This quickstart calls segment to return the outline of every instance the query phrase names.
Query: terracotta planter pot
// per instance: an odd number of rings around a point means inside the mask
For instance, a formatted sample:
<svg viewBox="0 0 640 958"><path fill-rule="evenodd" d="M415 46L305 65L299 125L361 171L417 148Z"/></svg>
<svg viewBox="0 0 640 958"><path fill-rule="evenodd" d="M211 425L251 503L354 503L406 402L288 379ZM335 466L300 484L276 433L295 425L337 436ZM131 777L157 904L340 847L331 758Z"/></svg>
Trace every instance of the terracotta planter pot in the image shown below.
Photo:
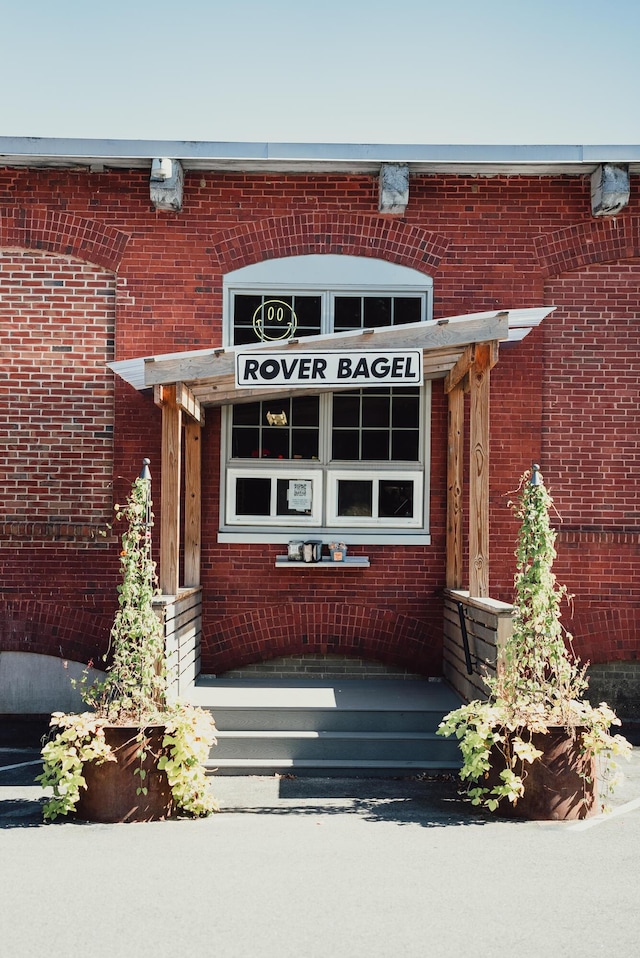
<svg viewBox="0 0 640 958"><path fill-rule="evenodd" d="M595 759L581 752L581 734L579 729L568 731L563 728L552 728L545 734L536 732L532 737L533 745L544 754L531 765L525 763L524 795L515 806L505 799L501 801L497 811L498 815L533 820L570 820L587 818L597 813L599 809ZM498 750L494 749L491 756L492 768L486 784L498 784L500 771L504 768L504 761Z"/></svg>
<svg viewBox="0 0 640 958"><path fill-rule="evenodd" d="M171 791L165 772L157 769L157 760L163 752L162 745L164 726L147 727L143 729L147 744L143 761L137 755L140 745L137 738L140 728L110 726L105 728L105 739L114 753L116 761L107 761L99 765L91 763L84 766L83 774L87 784L86 790L81 789L75 818L94 822L111 823L163 820L175 814L175 807ZM134 771L141 767L147 772L144 780ZM147 794L136 794L140 787L147 788Z"/></svg>

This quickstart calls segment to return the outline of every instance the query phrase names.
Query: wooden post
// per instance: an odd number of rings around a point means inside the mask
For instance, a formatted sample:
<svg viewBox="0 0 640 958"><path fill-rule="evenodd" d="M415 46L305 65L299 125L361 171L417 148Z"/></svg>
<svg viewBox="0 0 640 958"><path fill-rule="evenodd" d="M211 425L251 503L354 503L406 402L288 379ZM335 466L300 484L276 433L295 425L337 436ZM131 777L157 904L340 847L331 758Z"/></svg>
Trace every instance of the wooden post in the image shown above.
<svg viewBox="0 0 640 958"><path fill-rule="evenodd" d="M180 503L181 475L181 439L182 413L176 402L176 385L161 386L162 427L161 515L160 546L160 571L159 575L160 589L164 595L177 595L179 588Z"/></svg>
<svg viewBox="0 0 640 958"><path fill-rule="evenodd" d="M470 476L469 499L469 589L470 597L486 598L489 594L489 400L490 370L494 353L491 344L475 345L474 363L469 372L470 400Z"/></svg>
<svg viewBox="0 0 640 958"><path fill-rule="evenodd" d="M200 585L201 525L201 442L202 430L200 424L194 421L187 421L185 425L185 509L184 548L185 552L184 571L184 585L188 587L196 587Z"/></svg>
<svg viewBox="0 0 640 958"><path fill-rule="evenodd" d="M446 588L451 589L460 589L463 585L462 557L463 553L462 520L463 456L464 426L464 389L460 383L448 392L448 444L447 467L447 526L446 549Z"/></svg>

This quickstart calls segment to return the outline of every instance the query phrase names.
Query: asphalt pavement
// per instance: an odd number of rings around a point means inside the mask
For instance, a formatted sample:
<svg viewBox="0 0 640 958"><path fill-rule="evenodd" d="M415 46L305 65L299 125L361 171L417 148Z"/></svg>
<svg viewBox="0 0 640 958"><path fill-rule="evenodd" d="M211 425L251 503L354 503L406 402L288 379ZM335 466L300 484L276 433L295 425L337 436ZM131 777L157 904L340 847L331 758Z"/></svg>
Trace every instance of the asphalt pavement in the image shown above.
<svg viewBox="0 0 640 958"><path fill-rule="evenodd" d="M0 954L5 958L107 958L383 958L463 958L470 954L483 958L580 958L584 955L636 958L640 947L640 749L636 747L609 814L574 823L535 823L501 819L474 808L460 797L452 778L324 779L286 777L213 777L211 785L222 810L210 819L137 824L42 823L43 790L33 782L39 770L38 750L0 748Z"/></svg>

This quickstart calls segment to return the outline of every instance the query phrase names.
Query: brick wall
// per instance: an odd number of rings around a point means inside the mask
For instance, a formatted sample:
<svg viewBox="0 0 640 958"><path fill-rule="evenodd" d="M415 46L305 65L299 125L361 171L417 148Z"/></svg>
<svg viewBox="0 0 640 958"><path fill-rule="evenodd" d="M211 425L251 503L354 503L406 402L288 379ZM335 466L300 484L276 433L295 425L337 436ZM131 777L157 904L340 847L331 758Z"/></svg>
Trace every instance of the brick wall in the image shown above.
<svg viewBox="0 0 640 958"><path fill-rule="evenodd" d="M15 250L0 253L0 318L5 374L0 383L0 420L3 424L2 453L3 521L18 526L36 523L44 539L50 526L75 524L94 525L110 517L114 419L113 376L105 365L113 356L115 325L115 282L110 273L64 257Z"/></svg>
<svg viewBox="0 0 640 958"><path fill-rule="evenodd" d="M434 277L435 317L507 306L559 305L557 311L521 345L504 347L492 377L491 525L491 595L511 600L516 524L507 507L508 495L532 460L540 461L567 527L559 539L558 575L576 595L573 631L594 662L637 657L638 499L632 477L638 463L637 321L640 213L635 180L631 205L614 221L594 222L590 216L589 177L413 177L406 217L383 217L377 213L377 178L369 176L186 173L184 211L160 214L150 206L147 175L141 171L80 172L0 171L0 248L5 250L0 282L11 284L0 302L5 363L0 395L5 404L0 435L7 450L1 569L7 589L0 638L4 646L87 658L103 640L113 606L118 546L114 535L98 542L94 527L104 523L147 454L153 463L155 511L159 515L160 417L151 400L105 374L115 318L116 359L220 344L223 273L267 257L326 252L374 256L420 269ZM279 547L218 544L219 413L209 409L204 437L203 669L218 672L275 656L347 654L433 675L441 673L446 487L446 402L439 382L432 393L431 547L351 549L371 556L371 567L356 573L299 577L294 591L273 566ZM29 432L26 438L9 430L13 420Z"/></svg>

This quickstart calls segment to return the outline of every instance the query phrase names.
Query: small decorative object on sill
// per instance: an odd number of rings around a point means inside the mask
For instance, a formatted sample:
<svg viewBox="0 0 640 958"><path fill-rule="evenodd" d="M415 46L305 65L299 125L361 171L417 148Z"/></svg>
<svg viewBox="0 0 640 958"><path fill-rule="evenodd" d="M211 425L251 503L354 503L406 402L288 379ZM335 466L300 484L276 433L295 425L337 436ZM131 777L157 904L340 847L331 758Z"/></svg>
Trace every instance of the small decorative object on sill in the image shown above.
<svg viewBox="0 0 640 958"><path fill-rule="evenodd" d="M322 540L306 540L303 545L303 560L308 563L320 562L322 558L322 550L323 544Z"/></svg>
<svg viewBox="0 0 640 958"><path fill-rule="evenodd" d="M347 545L343 542L331 542L329 545L330 556L332 561L337 562L345 561L347 552Z"/></svg>
<svg viewBox="0 0 640 958"><path fill-rule="evenodd" d="M303 552L304 542L300 541L290 540L288 544L287 557L289 561L303 561Z"/></svg>
<svg viewBox="0 0 640 958"><path fill-rule="evenodd" d="M278 414L269 412L268 411L266 415L267 421L270 426L287 426L287 418L286 414L283 410L282 412Z"/></svg>

